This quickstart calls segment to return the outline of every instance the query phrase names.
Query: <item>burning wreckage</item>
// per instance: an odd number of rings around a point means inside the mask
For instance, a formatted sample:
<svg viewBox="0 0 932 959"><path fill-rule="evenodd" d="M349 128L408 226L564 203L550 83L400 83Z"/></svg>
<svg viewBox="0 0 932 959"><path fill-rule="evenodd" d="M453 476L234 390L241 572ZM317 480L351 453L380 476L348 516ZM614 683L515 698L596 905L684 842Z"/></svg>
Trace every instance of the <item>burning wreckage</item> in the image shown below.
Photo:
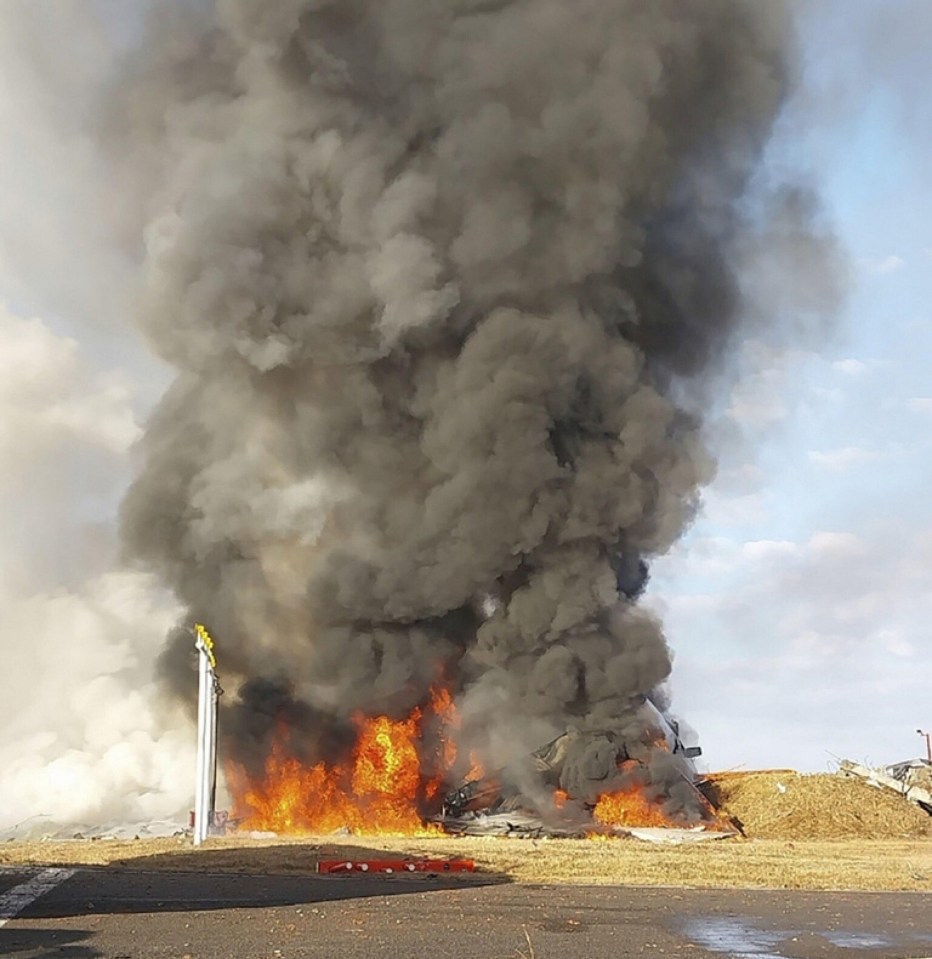
<svg viewBox="0 0 932 959"><path fill-rule="evenodd" d="M719 815L695 783L697 776L692 760L702 753L698 746L686 747L680 738L677 722L665 715L646 697L640 710L655 738L647 742L625 740L612 730L585 734L590 751L611 757L616 771L597 792L574 798L563 787L566 756L584 735L577 731L567 731L522 759L489 775L470 779L444 796L442 814L434 820L447 832L466 835L549 836L575 837L618 834L658 827L666 829L686 828L722 833L733 833L733 827ZM659 756L664 767L662 785L654 782L650 769Z"/></svg>
<svg viewBox="0 0 932 959"><path fill-rule="evenodd" d="M756 197L757 167L788 92L797 60L789 4L652 2L548 2L316 3L239 2L197 5L181 48L170 30L152 31L146 68L126 79L126 157L172 157L120 182L152 182L146 236L140 319L157 354L178 369L141 442L142 464L120 510L125 555L156 575L184 610L159 661L166 690L181 702L191 701L190 623L207 622L223 640L231 692L221 704L222 755L236 818L260 830L413 834L429 829L590 832L631 823L698 826L716 817L694 785L690 755L651 700L671 675L672 657L659 618L637 601L649 559L668 553L692 521L714 469L699 404L748 316L761 317L738 270L744 265L795 262L784 250L805 249L806 276L820 276L818 290L783 282L807 317L829 302L834 253L794 185ZM495 774L465 773L473 748ZM517 763L509 755L550 737L566 732ZM796 314L782 296L775 317Z"/></svg>
<svg viewBox="0 0 932 959"><path fill-rule="evenodd" d="M541 747L487 774L475 752L463 753L457 740L461 721L450 693L440 686L429 703L402 719L355 717L356 737L348 760L310 765L293 755L294 733L302 740L302 731L276 724L275 740L264 765L250 774L243 766L228 761L225 774L235 803L232 824L241 829L291 833L429 836L439 834L571 838L629 835L666 841L685 841L733 834L736 830L699 789L693 760L701 751L682 742L676 721L666 716L646 696L632 714L629 733L570 729ZM470 767L455 789L449 787L467 759Z"/></svg>

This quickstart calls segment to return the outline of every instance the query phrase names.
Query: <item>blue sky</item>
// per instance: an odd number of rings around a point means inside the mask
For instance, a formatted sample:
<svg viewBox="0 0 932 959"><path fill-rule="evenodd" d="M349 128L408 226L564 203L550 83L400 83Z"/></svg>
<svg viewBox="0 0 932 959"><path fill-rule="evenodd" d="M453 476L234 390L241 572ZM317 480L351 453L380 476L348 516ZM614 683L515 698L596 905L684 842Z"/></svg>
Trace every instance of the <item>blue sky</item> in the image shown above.
<svg viewBox="0 0 932 959"><path fill-rule="evenodd" d="M773 765L823 769L838 755L884 763L922 751L915 728L932 726L928 626L932 607L932 483L932 306L932 194L927 181L929 118L913 108L931 72L913 52L902 32L916 29L916 4L818 3L802 23L807 62L803 96L771 151L771 164L806 172L851 262L846 300L829 335L796 344L762 339L744 345L723 424L747 439L721 448L719 477L705 495L706 509L673 554L655 564L650 600L663 611L677 662L672 683L676 706L699 731L709 767ZM878 37L902 54L874 60ZM871 23L882 12L885 30Z"/></svg>
<svg viewBox="0 0 932 959"><path fill-rule="evenodd" d="M932 726L928 626L932 616L932 193L927 182L932 129L927 93L932 75L922 41L932 27L932 4L921 0L825 0L806 4L800 24L807 65L802 86L768 155L772 175L790 170L814 187L851 263L847 293L831 331L799 336L758 332L739 346L708 429L720 459L718 478L704 495L704 510L673 552L655 563L647 601L662 613L676 658L672 687L675 711L697 730L708 768L787 766L823 770L838 756L888 763L921 752L915 728ZM143 418L169 378L122 322L134 283L126 259L103 244L98 212L109 208L108 174L85 133L85 112L105 81L107 69L84 56L107 42L82 1L58 7L60 32L70 42L47 47L65 105L43 126L45 61L26 59L13 19L0 27L0 125L15 132L18 151L7 151L0 171L0 400L0 504L8 518L0 548L0 633L10 662L2 692L18 719L0 737L0 793L19 797L10 817L56 794L62 815L76 817L118 794L140 796L137 813L148 818L187 806L187 787L171 772L191 759L186 727L160 713L151 684L152 658L175 611L151 580L115 568L114 518ZM113 706L103 715L87 711L106 689ZM29 693L38 649L45 682ZM123 750L131 739L135 753L128 765Z"/></svg>

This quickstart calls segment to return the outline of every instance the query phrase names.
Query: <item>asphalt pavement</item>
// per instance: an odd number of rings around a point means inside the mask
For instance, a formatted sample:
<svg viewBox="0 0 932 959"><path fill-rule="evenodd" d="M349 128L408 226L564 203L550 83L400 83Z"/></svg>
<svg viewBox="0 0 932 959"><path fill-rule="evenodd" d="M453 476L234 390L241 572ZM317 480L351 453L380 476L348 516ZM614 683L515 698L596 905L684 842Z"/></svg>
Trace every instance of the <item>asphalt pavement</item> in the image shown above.
<svg viewBox="0 0 932 959"><path fill-rule="evenodd" d="M909 959L932 956L932 897L923 894L705 890L599 886L518 885L481 877L283 876L142 872L107 867L69 870L53 874L41 869L0 869L0 955L28 959L289 959L332 956L338 959L440 957L455 959L573 959L676 956L692 959Z"/></svg>

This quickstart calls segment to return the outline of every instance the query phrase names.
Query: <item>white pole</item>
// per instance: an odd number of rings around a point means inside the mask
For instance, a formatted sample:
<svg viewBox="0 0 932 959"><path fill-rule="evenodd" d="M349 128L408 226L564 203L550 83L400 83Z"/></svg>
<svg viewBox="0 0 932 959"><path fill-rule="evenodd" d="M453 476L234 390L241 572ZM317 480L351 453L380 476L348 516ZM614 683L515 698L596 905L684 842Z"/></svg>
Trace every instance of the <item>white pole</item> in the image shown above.
<svg viewBox="0 0 932 959"><path fill-rule="evenodd" d="M193 837L194 845L200 845L207 836L207 806L209 801L207 785L209 774L210 754L208 748L208 728L211 691L210 686L210 666L206 650L202 645L199 638L198 645L199 655L199 680L197 746L194 819L194 832Z"/></svg>
<svg viewBox="0 0 932 959"><path fill-rule="evenodd" d="M207 631L201 624L195 624L196 647L199 653L199 680L197 750L193 841L195 845L200 845L209 835L215 797L216 773L216 742L217 716L220 689L214 670L216 661L213 653L214 643Z"/></svg>

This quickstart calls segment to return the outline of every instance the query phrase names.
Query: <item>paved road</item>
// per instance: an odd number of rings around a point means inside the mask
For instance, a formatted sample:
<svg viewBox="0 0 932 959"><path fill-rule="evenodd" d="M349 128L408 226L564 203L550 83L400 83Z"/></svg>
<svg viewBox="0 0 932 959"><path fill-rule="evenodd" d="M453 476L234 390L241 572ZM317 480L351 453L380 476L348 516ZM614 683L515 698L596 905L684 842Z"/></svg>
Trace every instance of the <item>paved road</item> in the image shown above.
<svg viewBox="0 0 932 959"><path fill-rule="evenodd" d="M448 959L573 959L674 956L692 959L887 959L932 956L932 906L927 895L914 894L700 891L620 887L536 886L422 877L275 877L127 871L102 867L49 876L39 869L0 870L0 955L28 959L291 959L314 957L409 959L441 957ZM17 916L1 920L45 888Z"/></svg>

